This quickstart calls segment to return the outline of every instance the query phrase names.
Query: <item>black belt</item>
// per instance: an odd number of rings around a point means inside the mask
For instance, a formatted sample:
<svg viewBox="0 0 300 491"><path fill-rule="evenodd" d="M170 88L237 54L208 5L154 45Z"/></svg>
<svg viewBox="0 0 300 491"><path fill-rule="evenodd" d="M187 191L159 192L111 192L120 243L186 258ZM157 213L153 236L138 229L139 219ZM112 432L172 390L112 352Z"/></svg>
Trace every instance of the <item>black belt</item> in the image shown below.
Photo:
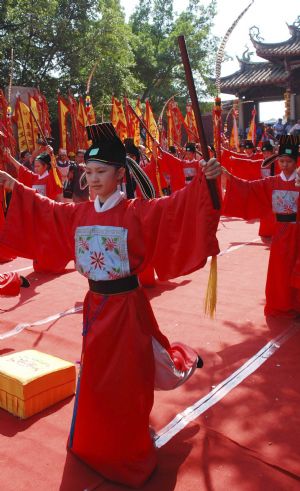
<svg viewBox="0 0 300 491"><path fill-rule="evenodd" d="M117 294L130 291L136 289L139 285L138 279L136 275L126 277L113 280L99 281L89 280L89 287L91 291L97 293L105 295Z"/></svg>
<svg viewBox="0 0 300 491"><path fill-rule="evenodd" d="M276 218L278 222L296 222L297 216L296 212L291 214L276 214Z"/></svg>

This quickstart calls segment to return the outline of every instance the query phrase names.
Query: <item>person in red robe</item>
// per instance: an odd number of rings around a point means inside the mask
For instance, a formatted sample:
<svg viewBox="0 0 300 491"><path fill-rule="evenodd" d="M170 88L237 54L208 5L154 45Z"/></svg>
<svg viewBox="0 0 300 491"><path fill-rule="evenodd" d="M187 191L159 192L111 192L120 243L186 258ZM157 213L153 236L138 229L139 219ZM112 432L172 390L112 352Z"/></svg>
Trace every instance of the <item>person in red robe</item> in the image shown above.
<svg viewBox="0 0 300 491"><path fill-rule="evenodd" d="M49 153L53 151L52 147L49 145L46 147L47 151L43 152L36 157L34 161L34 172L31 171L18 162L10 153L8 148L5 152L10 163L14 165L18 175L18 180L26 186L31 188L36 192L53 200L58 201L62 201L62 187L56 182L53 171L51 167L51 157ZM54 251L50 256L46 254L42 245L37 251L37 255L33 259L33 269L37 272L60 274L65 270L67 263L58 251ZM49 240L51 241L51 235L47 234Z"/></svg>
<svg viewBox="0 0 300 491"><path fill-rule="evenodd" d="M0 296L15 296L19 295L21 287L28 288L30 285L29 281L24 277L15 272L7 272L5 273L0 273Z"/></svg>
<svg viewBox="0 0 300 491"><path fill-rule="evenodd" d="M154 190L136 163L126 159L125 148L110 123L88 126L88 139L94 141L86 154L86 179L96 196L96 200L79 204L67 203L56 203L24 186L5 173L0 172L0 184L13 191L8 217L0 241L16 249L18 254L29 258L35 256L42 244L47 255L58 252L67 260L75 256L76 268L89 281L89 290L84 300L82 358L68 448L81 459L108 479L134 487L139 487L147 480L155 468L157 459L149 428L149 417L154 397L154 387L167 390L174 388L185 381L202 362L195 351L181 343L170 343L159 328L147 297L137 281L137 276L149 263L153 265L160 280L166 280L190 273L204 266L208 256L218 255L219 249L216 234L220 213L213 209L206 180L216 178L221 172L220 164L213 158L202 168L198 167L198 172L190 185L169 196L156 199L126 199L118 187L129 164L135 172L135 178L148 198L153 196Z"/></svg>
<svg viewBox="0 0 300 491"><path fill-rule="evenodd" d="M271 244L266 286L266 293L265 316L283 316L294 317L300 313L300 289L293 286L293 275L299 251L299 225L297 219L299 191L295 185L296 171L299 141L296 137L288 136L281 136L279 152L279 166L281 170L281 174L254 181L248 181L240 179L232 175L225 169L223 171L227 178L227 185L223 213L227 216L235 216L249 220L265 216L268 211L272 210L276 219L276 224Z"/></svg>
<svg viewBox="0 0 300 491"><path fill-rule="evenodd" d="M192 142L187 142L187 143L185 147L185 151L182 157L182 162L183 170L185 178L185 183L186 185L190 183L193 179L196 174L197 174L199 165L199 160L197 153L196 144Z"/></svg>
<svg viewBox="0 0 300 491"><path fill-rule="evenodd" d="M5 221L5 217L6 203L5 194L3 189L0 189L0 232L4 226ZM10 249L2 245L0 245L0 263L5 263L13 260L15 257L12 251L8 250Z"/></svg>
<svg viewBox="0 0 300 491"><path fill-rule="evenodd" d="M263 155L263 160L261 168L261 177L263 178L276 175L274 173L278 173L277 166L275 161L268 164L269 165L264 165L264 161L274 155L274 147L271 142L267 140L267 141L262 142L261 150ZM260 218L259 235L264 238L269 239L273 236L276 224L276 220L274 214L271 209L264 217Z"/></svg>
<svg viewBox="0 0 300 491"><path fill-rule="evenodd" d="M36 157L34 161L34 173L21 164L13 157L7 148L5 153L9 161L15 168L17 172L19 182L23 183L24 185L36 190L40 194L54 200L58 201L62 201L62 186L58 185L55 179L51 166L51 157L48 152L43 152ZM49 152L53 151L52 147L46 146Z"/></svg>

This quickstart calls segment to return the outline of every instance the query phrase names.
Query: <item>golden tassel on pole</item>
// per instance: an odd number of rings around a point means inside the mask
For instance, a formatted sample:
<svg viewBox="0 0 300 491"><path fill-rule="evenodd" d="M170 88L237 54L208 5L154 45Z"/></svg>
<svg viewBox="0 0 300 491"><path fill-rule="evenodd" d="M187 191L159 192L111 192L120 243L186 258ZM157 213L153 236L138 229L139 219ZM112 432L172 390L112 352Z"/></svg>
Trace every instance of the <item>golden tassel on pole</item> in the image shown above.
<svg viewBox="0 0 300 491"><path fill-rule="evenodd" d="M215 315L216 310L217 298L217 256L212 256L211 260L210 269L204 305L205 314L209 314L210 318L213 319Z"/></svg>

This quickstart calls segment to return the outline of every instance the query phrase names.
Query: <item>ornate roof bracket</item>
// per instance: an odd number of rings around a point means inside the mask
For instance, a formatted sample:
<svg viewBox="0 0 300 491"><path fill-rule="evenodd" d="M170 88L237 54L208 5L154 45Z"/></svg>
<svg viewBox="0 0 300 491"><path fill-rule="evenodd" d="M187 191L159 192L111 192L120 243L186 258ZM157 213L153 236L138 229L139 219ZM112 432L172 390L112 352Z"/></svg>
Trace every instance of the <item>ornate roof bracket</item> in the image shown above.
<svg viewBox="0 0 300 491"><path fill-rule="evenodd" d="M255 26L250 27L249 32L250 39L255 41L259 43L263 42L264 40L264 39L260 34L260 32L259 27Z"/></svg>

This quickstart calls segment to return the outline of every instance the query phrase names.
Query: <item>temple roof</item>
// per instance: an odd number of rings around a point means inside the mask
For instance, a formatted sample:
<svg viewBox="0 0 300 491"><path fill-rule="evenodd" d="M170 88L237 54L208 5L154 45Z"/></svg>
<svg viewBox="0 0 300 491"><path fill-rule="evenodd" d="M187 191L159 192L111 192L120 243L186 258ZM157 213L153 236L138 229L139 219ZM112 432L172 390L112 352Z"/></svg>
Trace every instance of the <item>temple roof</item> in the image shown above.
<svg viewBox="0 0 300 491"><path fill-rule="evenodd" d="M291 36L288 40L282 42L274 43L265 43L260 36L259 29L254 25L250 30L250 38L256 50L257 55L261 57L266 59L270 59L274 60L275 58L279 59L300 57L300 29L297 25L293 24L288 26Z"/></svg>
<svg viewBox="0 0 300 491"><path fill-rule="evenodd" d="M228 76L221 78L220 83L221 92L225 93L234 94L239 90L243 88L247 88L253 86L264 86L272 84L285 84L290 74L285 70L284 65L266 62L246 62L240 59L240 70Z"/></svg>

